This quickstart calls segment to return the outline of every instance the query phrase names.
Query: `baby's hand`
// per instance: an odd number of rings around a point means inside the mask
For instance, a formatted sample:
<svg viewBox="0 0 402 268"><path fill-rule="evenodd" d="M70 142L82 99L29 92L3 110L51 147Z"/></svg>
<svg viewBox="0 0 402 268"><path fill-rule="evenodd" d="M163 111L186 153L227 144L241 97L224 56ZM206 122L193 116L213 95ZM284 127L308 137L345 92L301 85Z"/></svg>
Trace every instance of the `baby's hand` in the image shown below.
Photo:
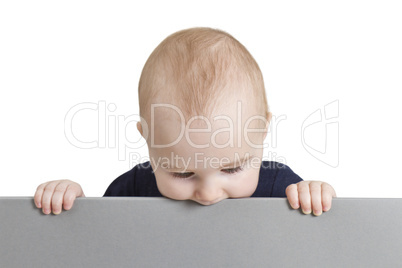
<svg viewBox="0 0 402 268"><path fill-rule="evenodd" d="M310 214L313 208L313 214L317 216L321 215L322 211L326 211L330 210L332 201L332 197L336 197L336 193L332 186L327 183L319 181L301 181L300 183L294 184L289 185L286 189L286 194L289 202L293 209L298 209L300 204L304 214Z"/></svg>
<svg viewBox="0 0 402 268"><path fill-rule="evenodd" d="M35 193L34 198L35 205L39 208L42 208L43 214L48 214L52 211L56 215L61 213L62 209L62 205L64 204L64 209L67 210L71 209L76 198L77 197L85 197L83 190L79 184L69 180L56 180L54 181L50 181L39 185Z"/></svg>

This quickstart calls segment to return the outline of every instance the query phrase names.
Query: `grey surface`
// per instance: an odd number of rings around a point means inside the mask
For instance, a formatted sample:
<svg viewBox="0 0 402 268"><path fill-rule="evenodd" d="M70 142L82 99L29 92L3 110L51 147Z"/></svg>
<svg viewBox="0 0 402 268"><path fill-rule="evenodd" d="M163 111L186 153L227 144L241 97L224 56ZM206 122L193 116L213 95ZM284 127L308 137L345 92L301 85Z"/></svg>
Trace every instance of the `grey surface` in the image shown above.
<svg viewBox="0 0 402 268"><path fill-rule="evenodd" d="M162 198L128 197L78 198L70 211L64 211L58 215L45 215L33 205L33 197L0 197L0 267L269 267L402 267L402 199L358 198L334 198L331 210L319 216L305 215L299 210L292 210L285 198L262 198L228 199L211 206L203 206L191 201L178 201Z"/></svg>

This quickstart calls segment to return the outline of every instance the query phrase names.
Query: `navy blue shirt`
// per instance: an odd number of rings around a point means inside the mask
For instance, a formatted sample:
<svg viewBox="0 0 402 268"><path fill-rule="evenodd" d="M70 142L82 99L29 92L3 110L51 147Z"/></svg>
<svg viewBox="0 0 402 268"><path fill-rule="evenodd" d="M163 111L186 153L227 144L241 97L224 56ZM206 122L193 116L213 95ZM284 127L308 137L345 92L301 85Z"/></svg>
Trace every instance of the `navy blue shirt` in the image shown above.
<svg viewBox="0 0 402 268"><path fill-rule="evenodd" d="M127 172L121 175L112 182L107 189L104 196L136 196L159 197L163 196L159 191L157 187L155 176L153 172L152 167L149 161L137 165ZM302 181L304 181L285 164L273 161L262 161L260 169L258 185L255 191L251 197L286 197L285 191L287 186Z"/></svg>

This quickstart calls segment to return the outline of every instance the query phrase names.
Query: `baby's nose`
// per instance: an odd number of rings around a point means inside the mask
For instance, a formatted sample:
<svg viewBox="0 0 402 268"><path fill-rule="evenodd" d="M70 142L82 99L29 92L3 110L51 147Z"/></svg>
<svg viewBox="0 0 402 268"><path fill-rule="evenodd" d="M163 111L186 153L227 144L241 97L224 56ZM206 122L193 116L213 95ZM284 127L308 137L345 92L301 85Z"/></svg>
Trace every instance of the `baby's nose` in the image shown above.
<svg viewBox="0 0 402 268"><path fill-rule="evenodd" d="M205 184L201 185L196 189L195 196L196 201L204 205L210 205L219 202L223 197L223 192L222 188L215 184L209 183L203 183Z"/></svg>

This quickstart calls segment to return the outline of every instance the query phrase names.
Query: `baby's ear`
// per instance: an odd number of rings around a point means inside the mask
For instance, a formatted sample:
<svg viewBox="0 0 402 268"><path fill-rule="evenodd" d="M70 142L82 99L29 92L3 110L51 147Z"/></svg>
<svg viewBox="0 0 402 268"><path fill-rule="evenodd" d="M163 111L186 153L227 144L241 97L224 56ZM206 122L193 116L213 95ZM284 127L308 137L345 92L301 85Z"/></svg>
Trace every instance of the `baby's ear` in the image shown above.
<svg viewBox="0 0 402 268"><path fill-rule="evenodd" d="M143 136L143 131L142 126L140 121L138 121L137 124L137 128L141 135Z"/></svg>
<svg viewBox="0 0 402 268"><path fill-rule="evenodd" d="M268 126L272 118L272 113L270 112L268 112L267 116L267 120L268 124L267 124Z"/></svg>
<svg viewBox="0 0 402 268"><path fill-rule="evenodd" d="M268 129L270 124L270 122L272 118L272 113L270 112L267 113L266 124L264 134L263 140L265 140L266 137L268 133Z"/></svg>

